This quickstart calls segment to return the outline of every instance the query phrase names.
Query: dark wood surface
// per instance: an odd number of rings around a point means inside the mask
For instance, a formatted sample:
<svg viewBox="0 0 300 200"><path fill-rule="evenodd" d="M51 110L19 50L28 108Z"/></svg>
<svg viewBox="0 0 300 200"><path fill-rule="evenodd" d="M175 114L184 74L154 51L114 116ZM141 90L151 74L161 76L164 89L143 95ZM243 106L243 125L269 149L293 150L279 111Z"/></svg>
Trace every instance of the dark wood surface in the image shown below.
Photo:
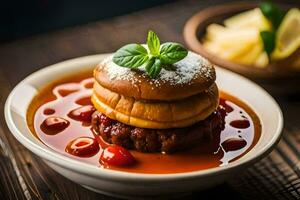
<svg viewBox="0 0 300 200"><path fill-rule="evenodd" d="M0 152L0 199L109 199L113 198L92 192L69 180L61 176L51 169L40 159L24 148L10 133L5 123L3 112L4 103L10 91L18 82L31 73L45 66L72 58L94 54L112 52L124 44L132 42L144 42L147 30L151 29L157 32L162 41L174 41L183 42L182 31L185 21L195 12L210 5L214 5L217 1L179 1L174 3L137 12L127 15L53 32L14 41L0 45ZM284 113L285 121L285 129L296 131L300 130L299 118L298 114L300 110L300 100L299 95L293 95L288 97L275 97L278 101ZM198 199L204 196L212 198L221 197L229 197L232 199L241 199L245 194L240 192L236 187L229 183L225 183L209 190L196 192L184 199ZM237 176L244 176L242 173Z"/></svg>

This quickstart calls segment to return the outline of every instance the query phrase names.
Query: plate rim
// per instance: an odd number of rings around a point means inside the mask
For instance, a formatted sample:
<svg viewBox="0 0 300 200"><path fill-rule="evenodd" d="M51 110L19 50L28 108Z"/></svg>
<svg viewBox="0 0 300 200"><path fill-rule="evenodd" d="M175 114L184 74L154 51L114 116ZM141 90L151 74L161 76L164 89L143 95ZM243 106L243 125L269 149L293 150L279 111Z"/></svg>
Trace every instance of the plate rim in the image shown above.
<svg viewBox="0 0 300 200"><path fill-rule="evenodd" d="M260 89L277 109L278 113L279 124L277 125L276 132L268 144L258 151L255 157L249 158L241 163L237 162L232 162L225 166L189 172L166 174L155 174L135 173L119 171L107 169L100 169L96 166L78 161L56 152L48 147L40 141L41 145L36 144L24 135L13 122L11 111L11 104L13 96L19 87L38 74L59 66L68 64L71 65L77 62L92 62L92 60L100 60L104 57L110 55L110 53L106 54L99 54L74 58L45 67L31 74L16 85L9 95L6 101L4 111L6 122L10 131L19 142L32 152L42 158L55 164L72 171L94 177L110 180L138 182L142 180L146 182L164 181L166 182L172 180L183 180L209 176L213 176L233 170L236 168L248 165L260 159L265 155L269 153L279 141L282 135L283 119L282 111L276 101L263 89L255 83L242 76L225 69L217 68L217 70L225 71L227 73L231 73L246 81ZM38 140L35 136L31 136Z"/></svg>

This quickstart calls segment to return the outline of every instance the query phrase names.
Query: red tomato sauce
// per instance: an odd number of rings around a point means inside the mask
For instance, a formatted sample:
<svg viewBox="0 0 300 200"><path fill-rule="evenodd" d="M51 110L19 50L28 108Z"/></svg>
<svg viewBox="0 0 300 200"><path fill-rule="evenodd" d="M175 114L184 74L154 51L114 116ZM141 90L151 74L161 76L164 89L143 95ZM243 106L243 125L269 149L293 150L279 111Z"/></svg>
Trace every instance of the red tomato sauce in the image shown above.
<svg viewBox="0 0 300 200"><path fill-rule="evenodd" d="M197 147L184 151L171 154L153 153L145 153L134 151L127 151L106 143L98 136L92 130L90 121L91 115L95 110L90 100L94 80L89 72L59 80L42 89L39 93L33 100L27 112L27 119L28 125L34 135L47 146L64 155L86 163L108 169L140 173L156 173L160 174L173 173L188 172L222 166L240 158L253 148L260 138L261 130L260 122L257 116L251 109L251 108L237 98L220 91L220 104L225 108L227 115L225 118L225 128L218 137L215 137L211 140L200 143Z"/></svg>

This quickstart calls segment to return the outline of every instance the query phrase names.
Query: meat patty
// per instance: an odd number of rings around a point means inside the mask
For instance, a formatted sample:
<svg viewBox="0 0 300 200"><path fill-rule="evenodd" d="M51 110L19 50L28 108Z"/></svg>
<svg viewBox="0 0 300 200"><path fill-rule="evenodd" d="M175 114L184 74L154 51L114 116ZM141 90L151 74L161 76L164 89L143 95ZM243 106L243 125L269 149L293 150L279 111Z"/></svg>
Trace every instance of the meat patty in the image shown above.
<svg viewBox="0 0 300 200"><path fill-rule="evenodd" d="M127 149L134 149L143 152L160 152L169 153L193 147L203 141L210 139L215 135L219 135L224 128L225 124L224 120L226 113L223 108L219 107L216 111L211 114L208 118L189 127L169 129L149 129L134 127L111 119L97 111L92 114L92 126L95 132L101 136L103 140L111 144L119 145Z"/></svg>

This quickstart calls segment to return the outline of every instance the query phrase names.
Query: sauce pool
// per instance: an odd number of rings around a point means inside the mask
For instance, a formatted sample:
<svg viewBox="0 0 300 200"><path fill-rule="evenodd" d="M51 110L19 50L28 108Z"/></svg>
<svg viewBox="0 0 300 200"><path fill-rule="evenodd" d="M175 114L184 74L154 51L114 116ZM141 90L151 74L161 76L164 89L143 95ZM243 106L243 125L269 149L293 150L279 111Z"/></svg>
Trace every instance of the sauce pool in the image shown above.
<svg viewBox="0 0 300 200"><path fill-rule="evenodd" d="M188 172L222 166L234 161L246 154L258 142L261 131L261 126L258 117L247 105L236 98L222 92L220 94L220 105L224 107L227 113L225 120L225 128L220 134L213 137L213 139L202 142L195 148L181 152L177 152L173 154L149 153L143 153L135 151L129 151L136 161L131 165L121 167L106 165L99 160L111 145L106 143L98 136L94 134L89 121L91 114L94 110L90 99L94 79L90 77L90 73L84 73L79 76L66 77L63 81L58 81L44 88L33 100L27 113L27 121L29 127L36 137L49 147L62 154L77 160L104 168L123 171L141 173L159 173L157 174Z"/></svg>

